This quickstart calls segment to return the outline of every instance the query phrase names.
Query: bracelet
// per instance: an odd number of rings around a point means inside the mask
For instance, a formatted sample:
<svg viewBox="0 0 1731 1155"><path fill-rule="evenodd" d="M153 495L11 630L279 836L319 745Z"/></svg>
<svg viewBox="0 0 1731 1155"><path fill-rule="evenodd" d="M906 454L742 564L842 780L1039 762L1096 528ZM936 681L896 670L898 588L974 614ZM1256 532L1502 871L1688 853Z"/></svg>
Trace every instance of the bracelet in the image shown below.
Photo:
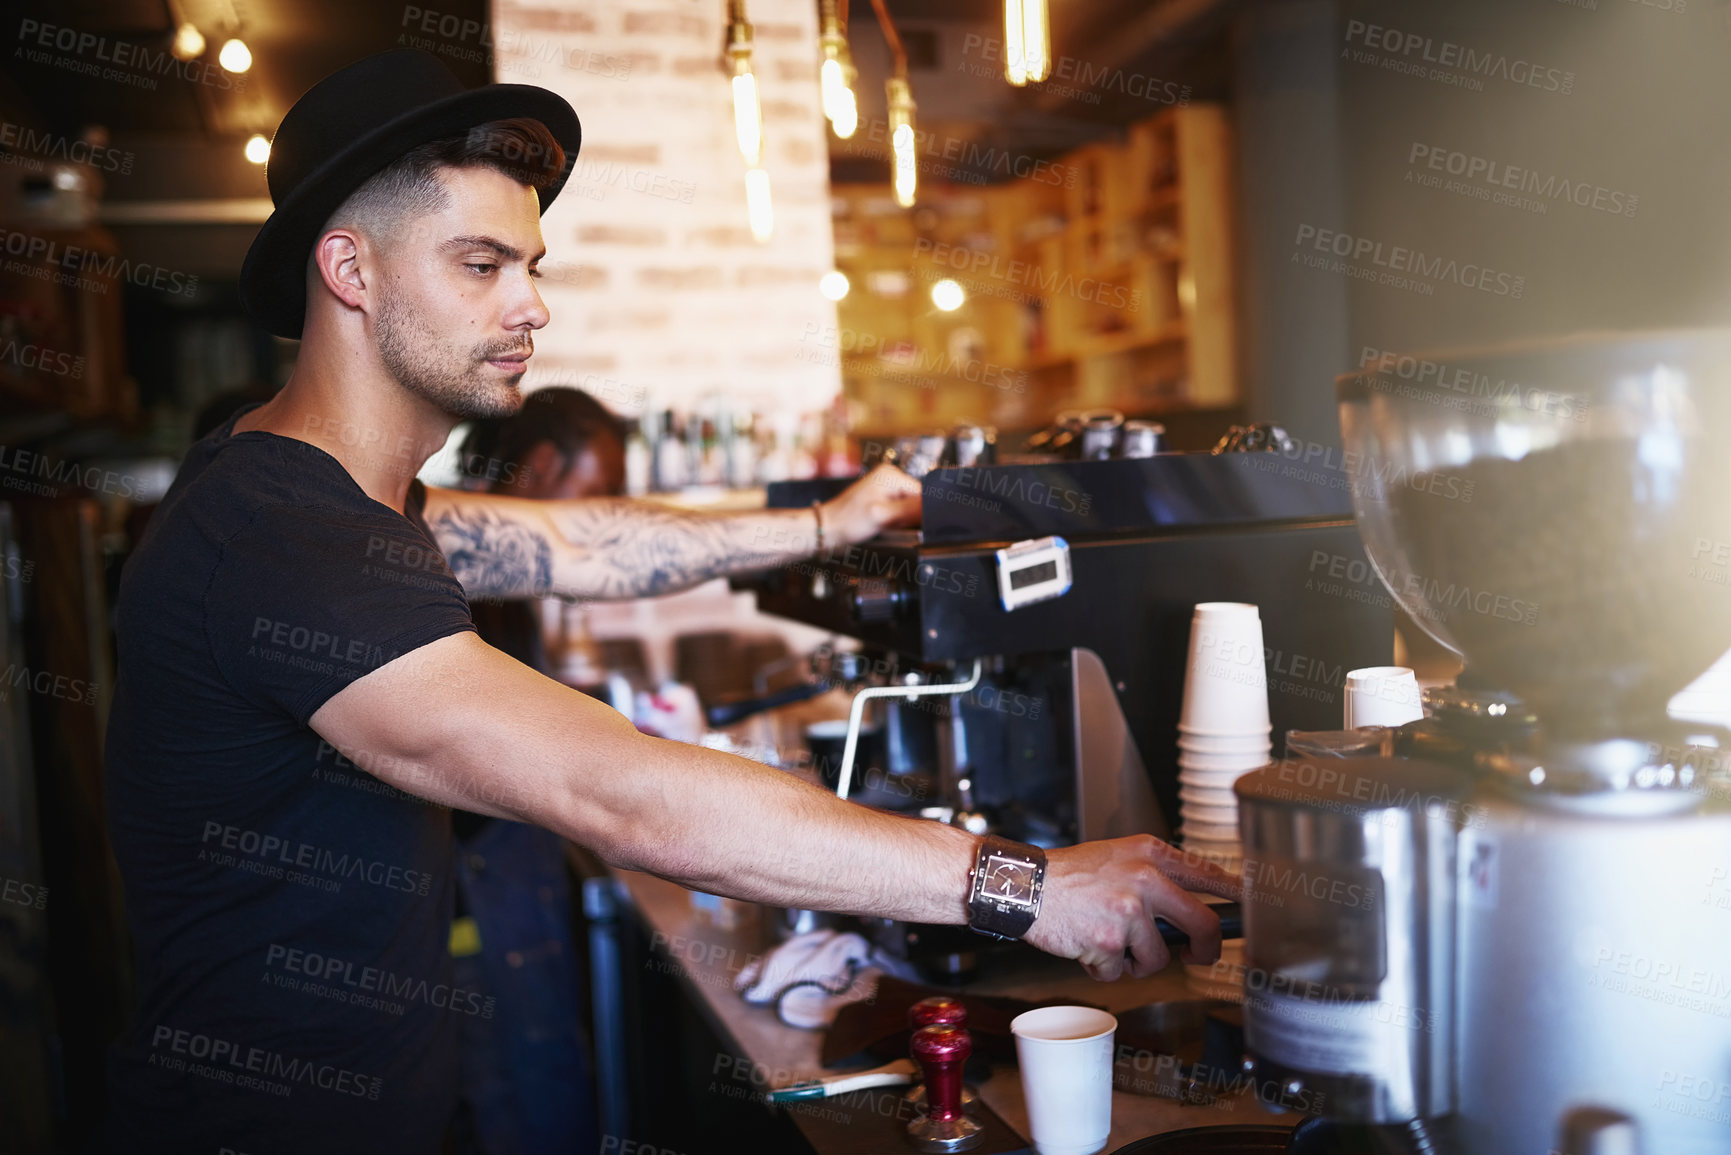
<svg viewBox="0 0 1731 1155"><path fill-rule="evenodd" d="M820 501L813 501L811 507L816 523L816 540L815 553L820 555L824 553L824 528Z"/></svg>

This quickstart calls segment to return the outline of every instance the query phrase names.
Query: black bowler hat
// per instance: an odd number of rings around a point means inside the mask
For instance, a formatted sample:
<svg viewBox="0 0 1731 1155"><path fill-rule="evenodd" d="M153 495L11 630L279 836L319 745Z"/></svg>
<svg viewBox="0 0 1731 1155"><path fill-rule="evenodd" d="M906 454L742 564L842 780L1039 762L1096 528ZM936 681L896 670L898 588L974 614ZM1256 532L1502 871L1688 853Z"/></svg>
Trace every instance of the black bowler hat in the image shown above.
<svg viewBox="0 0 1731 1155"><path fill-rule="evenodd" d="M567 165L548 187L537 191L543 213L566 182L581 141L580 121L567 101L549 90L531 85L492 84L469 90L432 54L404 48L361 60L324 79L301 97L283 119L271 147L266 176L275 209L251 245L242 267L240 291L247 309L270 333L299 339L305 321L305 262L324 222L366 180L417 146L497 120L527 117L541 122L565 152Z"/></svg>

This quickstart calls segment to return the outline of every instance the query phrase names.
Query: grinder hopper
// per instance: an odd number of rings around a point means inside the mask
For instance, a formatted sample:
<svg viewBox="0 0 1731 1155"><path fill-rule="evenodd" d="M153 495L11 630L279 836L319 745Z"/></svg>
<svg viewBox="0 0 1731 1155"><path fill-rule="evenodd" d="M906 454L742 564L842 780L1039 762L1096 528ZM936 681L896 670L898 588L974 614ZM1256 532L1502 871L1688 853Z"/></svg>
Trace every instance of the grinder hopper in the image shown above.
<svg viewBox="0 0 1731 1155"><path fill-rule="evenodd" d="M1384 357L1337 381L1337 396L1358 524L1368 555L1393 596L1428 634L1466 659L1466 680L1518 694L1557 732L1581 737L1639 728L1664 714L1666 701L1731 647L1731 354L1731 331L1593 335L1421 357Z"/></svg>

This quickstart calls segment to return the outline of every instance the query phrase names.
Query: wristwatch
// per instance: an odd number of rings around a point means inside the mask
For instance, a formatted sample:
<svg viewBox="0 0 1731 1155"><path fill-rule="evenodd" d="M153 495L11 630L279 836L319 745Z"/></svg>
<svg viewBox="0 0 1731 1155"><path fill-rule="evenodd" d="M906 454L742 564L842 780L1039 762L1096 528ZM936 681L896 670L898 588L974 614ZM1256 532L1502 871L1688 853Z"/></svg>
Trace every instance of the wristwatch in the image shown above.
<svg viewBox="0 0 1731 1155"><path fill-rule="evenodd" d="M988 834L981 840L971 872L968 902L969 926L977 933L1002 940L1019 940L1030 928L1038 915L1046 865L1045 852L1038 848Z"/></svg>

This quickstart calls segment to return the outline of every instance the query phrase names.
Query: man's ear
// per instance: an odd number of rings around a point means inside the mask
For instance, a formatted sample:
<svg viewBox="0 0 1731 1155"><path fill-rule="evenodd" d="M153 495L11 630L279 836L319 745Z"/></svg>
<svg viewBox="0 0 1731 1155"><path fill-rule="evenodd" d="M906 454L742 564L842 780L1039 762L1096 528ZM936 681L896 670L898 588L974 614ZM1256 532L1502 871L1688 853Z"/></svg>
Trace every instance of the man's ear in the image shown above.
<svg viewBox="0 0 1731 1155"><path fill-rule="evenodd" d="M358 309L365 306L368 286L361 268L361 256L367 243L353 230L338 228L324 233L315 244L311 258L312 270L327 290L346 306Z"/></svg>

